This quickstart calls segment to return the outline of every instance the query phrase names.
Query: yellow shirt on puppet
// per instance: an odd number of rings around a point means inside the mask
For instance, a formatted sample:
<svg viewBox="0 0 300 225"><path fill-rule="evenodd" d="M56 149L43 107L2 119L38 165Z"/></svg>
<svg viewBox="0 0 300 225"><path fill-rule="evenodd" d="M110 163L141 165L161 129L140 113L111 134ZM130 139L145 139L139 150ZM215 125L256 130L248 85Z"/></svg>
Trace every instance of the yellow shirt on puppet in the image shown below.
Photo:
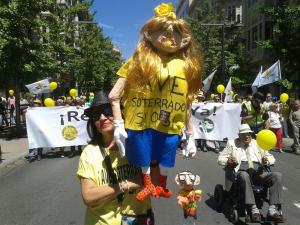
<svg viewBox="0 0 300 225"><path fill-rule="evenodd" d="M182 129L185 125L187 105L187 93L188 87L183 69L185 62L180 59L172 58L165 64L161 64L160 68L160 73L157 81L151 81L147 88L143 93L139 93L135 90L132 91L127 89L124 90L123 101L124 99L125 128L133 130L143 130L149 128L165 133L172 134L180 134ZM130 58L119 70L117 74L122 77L126 78L128 68L131 62ZM160 115L161 111L165 112L169 114L168 119L164 121L160 120Z"/></svg>

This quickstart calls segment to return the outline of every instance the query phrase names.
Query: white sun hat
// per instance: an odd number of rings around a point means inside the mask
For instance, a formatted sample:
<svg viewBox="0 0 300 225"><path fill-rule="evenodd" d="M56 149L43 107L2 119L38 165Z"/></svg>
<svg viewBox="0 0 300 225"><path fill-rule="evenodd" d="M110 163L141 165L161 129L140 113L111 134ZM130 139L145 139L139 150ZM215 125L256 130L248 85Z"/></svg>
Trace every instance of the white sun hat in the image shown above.
<svg viewBox="0 0 300 225"><path fill-rule="evenodd" d="M247 124L241 124L239 130L239 134L248 133L253 133L253 131L251 130L249 125Z"/></svg>

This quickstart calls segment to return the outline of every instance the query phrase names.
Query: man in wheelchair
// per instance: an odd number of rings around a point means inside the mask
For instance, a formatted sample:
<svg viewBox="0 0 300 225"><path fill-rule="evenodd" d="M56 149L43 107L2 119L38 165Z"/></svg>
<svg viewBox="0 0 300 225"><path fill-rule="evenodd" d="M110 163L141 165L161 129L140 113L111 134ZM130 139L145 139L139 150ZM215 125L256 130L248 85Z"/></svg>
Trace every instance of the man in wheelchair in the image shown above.
<svg viewBox="0 0 300 225"><path fill-rule="evenodd" d="M283 220L281 210L282 174L278 172L271 172L266 170L265 168L275 164L275 158L267 151L262 150L257 144L256 140L251 137L253 132L250 128L248 124L241 124L239 131L239 138L228 141L227 145L223 151L220 154L218 158L218 163L223 166L226 166L225 188L229 191L233 183L236 182L237 187L239 194L243 194L244 203L250 213L250 218L252 222L261 222L261 215L255 201L254 190L253 191L254 184L262 186L269 189L269 207L266 220L269 221L282 222Z"/></svg>

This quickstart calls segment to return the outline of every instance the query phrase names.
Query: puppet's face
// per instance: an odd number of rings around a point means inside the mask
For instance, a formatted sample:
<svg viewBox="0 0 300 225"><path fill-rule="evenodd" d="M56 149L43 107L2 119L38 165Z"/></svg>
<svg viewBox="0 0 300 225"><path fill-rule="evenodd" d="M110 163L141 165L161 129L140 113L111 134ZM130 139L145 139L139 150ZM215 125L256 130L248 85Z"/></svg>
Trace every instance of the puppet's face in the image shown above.
<svg viewBox="0 0 300 225"><path fill-rule="evenodd" d="M182 187L186 190L192 190L194 186L200 184L200 177L199 175L195 175L191 172L187 171L185 171L176 175L175 180L176 184Z"/></svg>
<svg viewBox="0 0 300 225"><path fill-rule="evenodd" d="M159 29L155 31L151 32L146 32L145 34L145 38L160 52L169 54L170 53L174 53L188 45L191 39L191 37L190 36L181 34L177 26L173 24L168 24L164 26L163 26Z"/></svg>

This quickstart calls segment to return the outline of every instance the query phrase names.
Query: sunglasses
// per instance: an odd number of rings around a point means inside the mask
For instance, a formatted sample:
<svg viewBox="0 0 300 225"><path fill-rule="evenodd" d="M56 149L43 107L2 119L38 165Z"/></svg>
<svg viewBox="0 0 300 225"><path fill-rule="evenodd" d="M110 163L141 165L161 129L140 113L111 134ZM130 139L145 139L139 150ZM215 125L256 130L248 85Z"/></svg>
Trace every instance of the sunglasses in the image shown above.
<svg viewBox="0 0 300 225"><path fill-rule="evenodd" d="M182 181L186 181L186 179L188 176L191 181L195 181L195 177L196 178L194 174L179 174L179 180Z"/></svg>
<svg viewBox="0 0 300 225"><path fill-rule="evenodd" d="M92 118L94 121L98 121L100 117L102 114L106 117L109 118L107 117L112 117L113 115L112 108L110 107L107 107L99 109L94 112L93 113Z"/></svg>

